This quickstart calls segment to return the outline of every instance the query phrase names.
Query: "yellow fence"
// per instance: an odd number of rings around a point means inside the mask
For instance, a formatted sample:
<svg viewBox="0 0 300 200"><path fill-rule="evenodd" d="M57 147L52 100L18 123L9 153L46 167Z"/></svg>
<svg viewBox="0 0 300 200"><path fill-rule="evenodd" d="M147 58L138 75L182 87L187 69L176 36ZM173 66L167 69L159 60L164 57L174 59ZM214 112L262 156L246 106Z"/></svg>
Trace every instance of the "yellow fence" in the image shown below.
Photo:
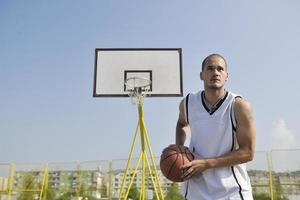
<svg viewBox="0 0 300 200"><path fill-rule="evenodd" d="M101 161L79 162L51 163L42 164L38 163L0 163L0 200L62 200L66 199L71 200L75 199L90 200L103 199L110 200L117 199L124 176L124 170L127 160L122 160ZM288 199L300 199L300 149L295 150L273 150L269 152L260 151L256 153L253 161L247 164L248 173L250 177L253 190L254 198L258 200L263 199L281 200ZM158 175L165 195L173 183L169 181L158 170ZM152 199L154 196L150 178L146 182L146 191L148 199ZM141 182L141 175L139 169L133 183L133 188L139 189ZM126 185L128 185L131 174L130 172L125 179ZM159 158L155 158L155 162L159 164ZM134 158L130 166L134 166L135 160Z"/></svg>

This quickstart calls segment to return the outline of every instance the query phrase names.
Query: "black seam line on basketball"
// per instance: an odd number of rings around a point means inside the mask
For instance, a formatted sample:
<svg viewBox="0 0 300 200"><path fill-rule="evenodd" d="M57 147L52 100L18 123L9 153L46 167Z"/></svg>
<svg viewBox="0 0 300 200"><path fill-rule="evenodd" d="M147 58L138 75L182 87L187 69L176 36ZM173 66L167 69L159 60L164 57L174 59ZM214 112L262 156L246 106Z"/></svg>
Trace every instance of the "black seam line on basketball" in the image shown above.
<svg viewBox="0 0 300 200"><path fill-rule="evenodd" d="M188 155L186 151L186 150L182 153L184 153L186 158L188 158L189 161ZM184 164L184 163L183 162L183 164Z"/></svg>
<svg viewBox="0 0 300 200"><path fill-rule="evenodd" d="M191 161L188 156L187 150L186 148L184 152L183 152L188 160ZM194 156L191 152L192 160L194 159ZM189 167L187 170L189 170L191 168ZM184 162L184 159L182 159L183 161ZM183 163L183 164L184 164L185 163Z"/></svg>
<svg viewBox="0 0 300 200"><path fill-rule="evenodd" d="M164 153L166 151L170 150L177 151L177 150L169 147L166 149L164 149L162 153Z"/></svg>
<svg viewBox="0 0 300 200"><path fill-rule="evenodd" d="M191 161L188 156L188 153L190 154L190 153L186 151L188 151L186 148L184 152L183 152L188 159L190 161ZM191 156L192 154L192 159L194 159L194 155L192 153Z"/></svg>
<svg viewBox="0 0 300 200"><path fill-rule="evenodd" d="M172 164L172 165L169 170L167 177L169 178L169 176L174 166L177 161L179 155L177 152L177 156L175 160Z"/></svg>
<svg viewBox="0 0 300 200"><path fill-rule="evenodd" d="M234 171L234 166L231 166L231 169L235 180L239 188L239 193L242 200L244 200L242 193L242 188L237 179L236 175Z"/></svg>
<svg viewBox="0 0 300 200"><path fill-rule="evenodd" d="M187 122L189 125L189 117L188 104L190 92L186 97L186 103L185 101L186 105L186 116Z"/></svg>
<svg viewBox="0 0 300 200"><path fill-rule="evenodd" d="M178 152L175 152L171 154L162 159L161 162L163 162L170 157L176 154L178 154ZM180 150L181 155L182 154L185 153L187 158L187 152L186 154L187 149L183 149L186 151L182 151ZM191 154L193 159L194 159L194 158L193 154Z"/></svg>
<svg viewBox="0 0 300 200"><path fill-rule="evenodd" d="M169 147L167 148L163 151L163 152L167 150L172 150L177 152L178 149L177 148L173 148Z"/></svg>
<svg viewBox="0 0 300 200"><path fill-rule="evenodd" d="M178 153L176 152L174 153L169 155L162 160L162 162L171 156L175 155L176 154Z"/></svg>

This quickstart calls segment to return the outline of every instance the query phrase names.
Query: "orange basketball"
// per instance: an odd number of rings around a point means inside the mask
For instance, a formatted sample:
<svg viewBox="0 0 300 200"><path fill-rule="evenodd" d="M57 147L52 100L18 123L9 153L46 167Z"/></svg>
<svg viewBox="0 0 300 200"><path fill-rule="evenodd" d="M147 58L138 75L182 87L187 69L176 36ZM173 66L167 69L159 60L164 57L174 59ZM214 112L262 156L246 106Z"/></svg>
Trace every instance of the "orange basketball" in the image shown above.
<svg viewBox="0 0 300 200"><path fill-rule="evenodd" d="M193 160L194 159L194 155L192 154L188 148L182 145L171 145L163 150L160 160L160 168L164 176L168 179L174 182L181 182L184 180L180 177L182 176L184 172L180 167L185 164Z"/></svg>

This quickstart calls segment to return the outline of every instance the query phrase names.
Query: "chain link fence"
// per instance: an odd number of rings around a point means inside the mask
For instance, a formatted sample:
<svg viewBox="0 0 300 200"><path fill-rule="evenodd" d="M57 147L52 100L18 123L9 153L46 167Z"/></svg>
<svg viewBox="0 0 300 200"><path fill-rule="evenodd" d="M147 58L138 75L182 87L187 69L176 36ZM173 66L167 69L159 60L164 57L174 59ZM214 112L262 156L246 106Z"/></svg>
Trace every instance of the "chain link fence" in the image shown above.
<svg viewBox="0 0 300 200"><path fill-rule="evenodd" d="M128 173L124 180L124 172L127 165L127 159L120 159L116 160L105 161L71 162L49 163L44 164L36 163L0 163L0 200L101 200L111 200L118 199L122 184L126 191L130 182L132 182L132 188L139 190L141 183L141 168L137 164L137 159L132 159L128 166ZM268 152L262 151L256 152L254 159L246 165L253 189L254 199L258 200L263 199L282 200L286 199L293 200L300 199L300 149L292 150L273 150ZM155 156L154 161L157 166L157 172L164 195L173 184L163 176L159 169L159 158ZM149 174L149 170L146 170L146 178L145 183L147 199L151 199L155 197L153 183ZM135 168L138 170L133 178L133 173Z"/></svg>

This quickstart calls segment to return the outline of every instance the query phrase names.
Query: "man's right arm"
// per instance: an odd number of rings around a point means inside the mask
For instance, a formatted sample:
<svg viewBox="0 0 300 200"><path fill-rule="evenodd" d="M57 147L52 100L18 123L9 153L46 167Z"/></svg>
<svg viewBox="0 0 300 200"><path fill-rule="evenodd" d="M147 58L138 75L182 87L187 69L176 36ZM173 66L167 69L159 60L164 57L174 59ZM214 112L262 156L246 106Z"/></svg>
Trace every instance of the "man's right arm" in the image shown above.
<svg viewBox="0 0 300 200"><path fill-rule="evenodd" d="M187 122L186 122L184 105L184 101L183 99L180 103L179 108L179 116L176 127L176 144L179 145L184 145L186 138L186 134L187 136L189 126Z"/></svg>

